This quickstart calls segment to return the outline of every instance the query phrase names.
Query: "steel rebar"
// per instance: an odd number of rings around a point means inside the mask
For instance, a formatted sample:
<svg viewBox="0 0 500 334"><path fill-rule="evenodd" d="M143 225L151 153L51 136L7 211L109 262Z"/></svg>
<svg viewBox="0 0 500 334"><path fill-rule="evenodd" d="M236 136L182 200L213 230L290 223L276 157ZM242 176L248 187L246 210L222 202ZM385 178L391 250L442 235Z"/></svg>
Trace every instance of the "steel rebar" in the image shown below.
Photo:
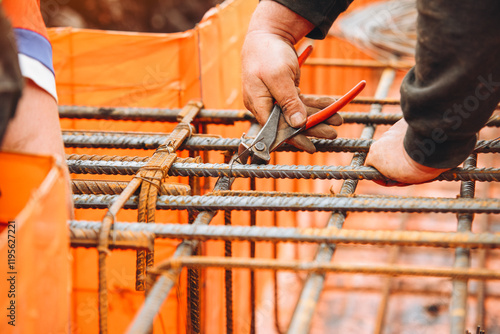
<svg viewBox="0 0 500 334"><path fill-rule="evenodd" d="M63 133L63 139L66 147L77 148L105 148L138 149L157 149L165 140L167 136L163 134L132 134L105 132L101 133L93 133L73 131ZM215 136L198 136L194 135L181 145L180 150L219 151L237 151L238 147L241 142L240 138L222 138ZM353 139L349 138L323 139L311 138L312 143L314 144L318 152L367 152L374 140L368 139ZM477 144L478 150L475 152L482 153L500 153L500 143L489 140L480 140ZM278 151L288 151L295 152L300 150L286 143L278 148ZM249 145L252 140L249 139L244 141Z"/></svg>
<svg viewBox="0 0 500 334"><path fill-rule="evenodd" d="M251 165L229 164L189 163L179 163L175 162L168 171L168 176L193 176L216 177L226 176L230 177L259 178L313 179L385 180L385 177L372 167L364 166L315 166L293 165ZM80 160L78 155L70 155L67 161L70 172L76 174L135 175L139 169L146 164L142 162L128 161ZM500 168L480 168L470 169L456 168L441 174L435 179L439 181L476 181L485 182L500 181Z"/></svg>
<svg viewBox="0 0 500 334"><path fill-rule="evenodd" d="M150 121L176 122L180 109L163 109L141 108L112 107L108 108L84 106L59 106L59 114L61 118L88 119L119 120ZM254 116L247 110L216 110L202 109L197 119L198 122L220 124L231 124L238 121L248 121L255 120ZM368 116L367 112L339 112L346 123L364 122L379 124L391 124L401 118L401 114L375 115ZM369 98L363 98L359 97L350 102L356 104L385 104L396 105L400 103L397 99ZM500 115L495 115L489 122L488 126L500 126Z"/></svg>
<svg viewBox="0 0 500 334"><path fill-rule="evenodd" d="M256 330L256 278L254 270L250 270L250 330L250 334L255 334ZM256 226L256 211L251 211L250 214L250 226L252 227ZM255 258L256 246L255 242L251 241L250 244L250 258ZM255 192L256 188L256 182L255 178L250 178L250 190Z"/></svg>
<svg viewBox="0 0 500 334"><path fill-rule="evenodd" d="M80 119L126 120L143 121L152 121L177 122L181 109L140 108L114 107L69 106L59 106L59 114L60 118ZM238 121L253 120L254 116L247 110L218 110L202 109L199 114L196 120L198 122L225 124L230 124Z"/></svg>
<svg viewBox="0 0 500 334"><path fill-rule="evenodd" d="M333 227L327 228L312 228L241 226L213 226L178 224L134 223L123 223L115 222L113 231L120 231L134 233L140 233L145 232L154 234L158 238L163 238L206 241L207 240L237 241L274 242L286 242L344 244L358 244L381 245L427 247L465 248L494 249L500 248L500 235L492 233L446 232L410 231L388 230L360 230L338 229ZM68 221L69 229L88 230L96 231L100 228L101 222L81 221ZM87 237L91 238L94 234L90 232Z"/></svg>
<svg viewBox="0 0 500 334"><path fill-rule="evenodd" d="M87 194L118 195L125 189L129 182L125 181L92 180L73 179L71 182L73 194ZM161 195L173 195L175 196L180 195L182 196L191 194L191 189L189 185L178 183L162 183L159 191Z"/></svg>
<svg viewBox="0 0 500 334"><path fill-rule="evenodd" d="M457 199L451 198L411 197L371 196L367 195L351 196L339 195L330 197L322 196L299 196L293 197L286 196L264 197L242 196L159 196L156 205L157 209L166 210L194 210L203 211L232 210L255 211L261 210L276 211L334 211L343 210L361 212L410 212L427 213L431 212L442 213L500 213L500 199L492 199L488 198L478 199L461 198ZM74 195L75 208L93 208L100 209L107 208L119 195ZM132 209L138 206L138 196L131 196L129 200L125 203L124 208Z"/></svg>
<svg viewBox="0 0 500 334"><path fill-rule="evenodd" d="M393 289L394 281L393 277L389 277L391 276L385 278L382 289L382 294L380 302L378 306L375 320L375 324L373 334L382 334L386 323L388 310L389 306L389 301ZM395 246L390 249L389 253L388 264L391 265L395 265L397 262L401 252L401 246ZM404 231L407 224L408 219L408 215L404 214L401 218L399 226L398 231Z"/></svg>
<svg viewBox="0 0 500 334"><path fill-rule="evenodd" d="M437 277L448 277L456 279L485 279L500 280L500 272L497 270L465 268L439 268L398 266L355 264L349 264L309 261L238 258L187 256L183 256L166 260L159 264L152 272L158 274L163 274L163 269L174 269L178 270L184 267L195 267L204 268L209 267L226 268L272 270L279 270L302 271L313 273L324 273L328 272L345 273L358 273L368 275L390 275L397 276L401 275L410 276Z"/></svg>
<svg viewBox="0 0 500 334"><path fill-rule="evenodd" d="M232 271L230 268L225 270L224 276L225 286L225 300L226 322L226 334L233 334L233 280ZM232 241L225 241L224 248L224 255L227 257L232 257ZM231 211L224 211L224 222L225 226L231 226Z"/></svg>
<svg viewBox="0 0 500 334"><path fill-rule="evenodd" d="M487 294L486 287L486 281L482 280L478 280L476 287L476 310L475 323L479 326L485 326L486 312L486 304L485 302ZM488 253L487 249L478 249L478 261L477 268L485 268L487 260ZM483 216L479 218L479 231L483 233L488 230L488 220L490 216ZM488 297L492 295L489 292Z"/></svg>
<svg viewBox="0 0 500 334"><path fill-rule="evenodd" d="M450 333L455 334L460 334L465 331L467 310L468 287L467 289L468 279L454 279L452 283L452 296L450 304ZM470 250L471 249L460 247L455 250L455 255L454 268L470 268ZM472 228L472 223L474 217L472 213L466 214L458 214L457 232L470 232ZM475 182L471 181L461 182L460 195L461 198L473 198L475 194ZM477 164L477 155L470 155L464 163L464 168L474 168Z"/></svg>
<svg viewBox="0 0 500 334"><path fill-rule="evenodd" d="M113 230L112 234L109 241L109 249L146 249L150 250L154 249L154 239L155 237L154 233L141 231L125 231ZM98 245L98 236L99 230L97 225L95 229L69 228L71 247L75 247L96 248Z"/></svg>
<svg viewBox="0 0 500 334"><path fill-rule="evenodd" d="M186 329L187 333L192 333L196 334L201 332L202 295L200 286L201 286L202 273L200 269L196 268L188 268L187 273L187 320L188 318ZM200 184L200 177L191 176L188 180L194 195L201 195ZM196 218L196 212L192 211L188 211L188 224L192 224ZM200 245L199 245L193 249L192 255L202 255ZM199 151L189 151L189 156L194 157L199 155ZM151 269L149 266L147 270Z"/></svg>

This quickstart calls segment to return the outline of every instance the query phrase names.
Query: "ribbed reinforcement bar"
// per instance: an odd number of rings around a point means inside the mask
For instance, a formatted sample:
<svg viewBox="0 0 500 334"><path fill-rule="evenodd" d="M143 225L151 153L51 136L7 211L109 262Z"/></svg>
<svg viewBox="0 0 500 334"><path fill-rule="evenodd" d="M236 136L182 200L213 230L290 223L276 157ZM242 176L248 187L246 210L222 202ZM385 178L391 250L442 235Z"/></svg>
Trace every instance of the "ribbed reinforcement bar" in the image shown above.
<svg viewBox="0 0 500 334"><path fill-rule="evenodd" d="M467 303L468 295L468 279L454 279L452 283L452 296L450 304L450 333L457 334L465 332L466 328ZM470 249L463 247L455 249L455 257L454 268L466 268L470 267ZM457 232L470 232L472 228L472 224L474 216L473 214L458 214ZM475 184L473 181L461 182L460 195L461 198L473 198L475 194ZM474 168L477 164L477 156L473 153L464 163L464 168Z"/></svg>
<svg viewBox="0 0 500 334"><path fill-rule="evenodd" d="M385 177L372 167L362 166L314 166L292 165L255 165L192 163L174 163L168 172L170 176L229 177L253 178L318 179L385 180ZM70 155L67 161L70 173L78 174L135 175L140 168L147 163L138 161L100 160L96 157L92 160L82 160L76 155ZM500 181L500 168L480 168L468 169L456 168L440 175L436 180L445 181L480 181L485 182Z"/></svg>
<svg viewBox="0 0 500 334"><path fill-rule="evenodd" d="M362 195L354 196L339 195L330 197L309 195L305 196L298 195L294 197L277 195L273 197L235 196L158 196L157 209L213 211L222 210L237 210L254 211L258 210L279 211L335 211L342 210L362 212L404 212L427 213L431 212L444 213L500 213L500 199L458 198L407 197L373 196ZM74 195L75 208L95 208L100 209L105 208L116 199L118 195ZM131 196L123 208L137 208L138 196Z"/></svg>
<svg viewBox="0 0 500 334"><path fill-rule="evenodd" d="M134 149L156 149L168 138L167 134L154 134L150 133L138 134L134 134L118 132L94 132L64 131L63 138L66 147L77 148L111 148ZM238 147L241 142L241 138L222 138L215 136L197 135L193 135L180 146L180 150L217 151L237 151ZM312 143L314 144L318 152L368 152L370 146L374 141L370 139L353 139L349 138L323 139L311 138ZM500 142L488 140L480 140L477 144L477 153L500 153ZM279 147L277 151L290 151L295 152L300 150L286 143ZM250 139L245 141L248 145L252 142Z"/></svg>
<svg viewBox="0 0 500 334"><path fill-rule="evenodd" d="M131 241L135 238L140 238L142 233L149 233L158 238L183 239L204 241L209 240L237 241L272 242L290 242L344 244L361 244L401 246L467 248L500 248L500 235L491 233L451 232L439 232L388 230L354 230L330 228L303 228L281 227L239 226L225 226L219 225L211 226L205 225L138 223L115 223L113 232ZM80 235L77 240L96 240L97 234L102 222L83 221L68 221L70 231L76 230Z"/></svg>
<svg viewBox="0 0 500 334"><path fill-rule="evenodd" d="M86 119L120 120L151 121L178 122L177 118L182 109L141 108L113 107L70 106L59 106L59 118ZM224 124L233 123L237 121L254 120L254 116L247 110L218 110L202 109L196 119L197 122L212 123L220 123Z"/></svg>
<svg viewBox="0 0 500 334"><path fill-rule="evenodd" d="M130 182L122 181L94 180L87 180L73 179L71 182L72 190L73 194L118 195L126 188L129 183ZM191 189L189 185L177 183L162 183L158 192L162 195L191 195Z"/></svg>
<svg viewBox="0 0 500 334"><path fill-rule="evenodd" d="M142 231L113 230L112 235L109 241L109 249L141 249L154 250L154 242L155 234L150 232ZM75 247L96 248L98 245L99 231L102 224L96 222L93 229L81 228L70 228L70 237L71 247Z"/></svg>
<svg viewBox="0 0 500 334"><path fill-rule="evenodd" d="M314 273L325 273L329 272L342 273L355 273L381 275L390 275L397 276L401 275L410 276L441 277L450 277L456 279L485 279L500 280L500 272L496 270L461 268L440 268L418 267L386 266L379 265L330 263L313 261L282 260L243 258L236 258L188 256L173 258L158 264L158 268L181 268L185 266L190 267L208 267L231 268L250 269L304 271ZM153 269L153 273L161 273L161 270Z"/></svg>
<svg viewBox="0 0 500 334"><path fill-rule="evenodd" d="M177 117L181 109L138 108L114 107L109 108L85 106L59 106L59 114L61 118L88 119L119 120L152 121L177 122ZM244 121L255 120L254 116L247 110L218 110L202 109L196 121L205 123L224 124L231 124L238 121ZM358 112L338 112L344 119L345 123L358 123L391 124L401 118L401 114L373 115L368 116L368 113ZM350 103L367 104L373 103L399 105L399 99L380 99L358 98ZM500 115L494 115L487 125L490 126L500 126Z"/></svg>

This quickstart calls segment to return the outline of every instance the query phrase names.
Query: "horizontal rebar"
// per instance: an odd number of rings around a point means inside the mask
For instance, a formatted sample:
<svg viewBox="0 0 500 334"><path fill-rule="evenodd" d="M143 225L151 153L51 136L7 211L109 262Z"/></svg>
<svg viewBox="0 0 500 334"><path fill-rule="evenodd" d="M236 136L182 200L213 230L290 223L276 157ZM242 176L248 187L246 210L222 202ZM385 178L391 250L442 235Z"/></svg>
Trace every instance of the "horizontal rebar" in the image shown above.
<svg viewBox="0 0 500 334"><path fill-rule="evenodd" d="M60 118L119 120L150 121L178 122L177 118L182 109L143 108L113 107L72 106L59 106L59 114ZM209 123L216 123L229 124L237 121L254 120L254 116L247 110L220 110L202 109L196 117L196 122Z"/></svg>
<svg viewBox="0 0 500 334"><path fill-rule="evenodd" d="M293 165L259 165L188 163L174 163L168 172L170 176L218 177L222 176L252 178L325 179L382 180L386 180L384 176L372 167L364 166L355 167L347 166L315 166ZM76 174L135 175L140 168L145 165L145 162L127 161L119 161L118 157L113 160L106 159L100 160L98 155L91 160L82 160L79 155L69 155L67 162L70 172ZM468 169L456 168L440 175L436 180L443 181L481 181L485 182L500 181L500 168L474 168Z"/></svg>
<svg viewBox="0 0 500 334"><path fill-rule="evenodd" d="M114 223L114 231L118 233L125 232L135 234L147 232L153 235L157 238L209 240L235 241L274 242L287 242L310 243L385 245L398 246L439 247L455 248L459 247L476 248L500 248L500 234L486 233L456 232L451 233L447 232L412 231L390 230L354 230L331 228L302 228L280 227L240 226L207 225L136 223ZM68 221L70 230L88 231L88 238L91 239L95 236L90 231L98 231L101 226L101 222L81 221Z"/></svg>
<svg viewBox="0 0 500 334"><path fill-rule="evenodd" d="M61 118L92 119L117 120L152 121L156 121L177 122L177 116L181 109L165 109L117 107L109 108L82 106L59 106L59 114ZM237 121L244 121L255 120L254 116L247 110L218 110L202 109L196 119L197 122L220 124L231 124ZM344 123L359 123L392 124L401 118L401 114L373 115L369 115L365 112L338 112L344 119ZM365 103L392 104L399 104L398 99L380 99L358 98L350 103L367 104ZM494 115L488 123L488 126L500 126L500 115Z"/></svg>
<svg viewBox="0 0 500 334"><path fill-rule="evenodd" d="M109 249L141 249L154 250L154 242L155 234L145 231L137 231L115 230L111 232L111 236L109 240ZM95 248L98 246L99 230L102 225L101 222L96 222L93 229L81 228L77 228L73 227L69 229L70 237L71 247L76 247Z"/></svg>
<svg viewBox="0 0 500 334"><path fill-rule="evenodd" d="M118 195L126 188L129 182L125 181L92 180L72 179L71 182L73 194L83 194L106 195ZM191 189L189 185L178 183L162 183L158 192L162 195L191 195ZM136 190L136 194L140 193Z"/></svg>
<svg viewBox="0 0 500 334"><path fill-rule="evenodd" d="M97 155L77 154L70 154L65 157L69 160L88 161L95 161L104 162L102 161L111 162L125 162L136 163L142 163L141 166L145 166L148 161L149 161L151 157L147 156L146 157L128 156ZM202 161L200 157L191 158L193 157L183 158L178 157L175 161L179 163L198 163Z"/></svg>
<svg viewBox="0 0 500 334"><path fill-rule="evenodd" d="M157 209L172 210L196 210L201 211L236 210L255 211L259 210L274 211L336 211L341 210L361 212L411 212L426 213L430 212L447 213L500 213L500 199L456 198L402 197L380 196L347 196L339 195L330 197L318 196L299 196L293 197L286 196L264 197L240 196L158 196ZM100 209L107 208L119 195L73 195L74 202L76 208L95 208ZM132 196L123 207L133 209L137 208L138 196Z"/></svg>
<svg viewBox="0 0 500 334"><path fill-rule="evenodd" d="M153 269L153 273L161 274L163 269L189 267L210 267L251 269L274 270L306 271L307 272L328 272L366 274L371 275L414 276L437 277L448 277L456 279L489 279L500 280L500 271L496 270L461 268L431 268L378 265L333 263L310 261L285 260L243 258L236 258L197 256L188 257L184 256L166 260Z"/></svg>
<svg viewBox="0 0 500 334"><path fill-rule="evenodd" d="M94 132L64 131L63 138L66 147L107 148L150 149L156 149L164 141L167 136L163 134L131 134L107 132ZM180 150L217 151L237 151L241 142L241 138L222 138L215 136L197 136L195 135L188 139L181 145ZM348 152L367 151L372 143L371 140L340 138L332 140L311 138L311 140L319 152ZM293 146L286 143L279 147L277 151L291 151L295 152L299 150ZM247 139L243 141L250 144L253 139Z"/></svg>
<svg viewBox="0 0 500 334"><path fill-rule="evenodd" d="M148 133L136 134L117 132L96 132L74 131L63 131L63 138L66 147L91 148L111 148L134 149L156 149L165 141L168 136L167 134ZM237 151L240 144L242 142L240 138L222 138L215 136L195 135L188 139L181 145L180 150L214 151ZM352 139L348 138L324 139L311 138L312 143L314 144L318 152L367 152L374 140L368 139ZM500 142L488 140L480 140L477 144L477 153L500 153ZM277 151L291 151L296 152L300 150L291 145L285 144L279 147ZM243 141L249 145L253 139L248 139Z"/></svg>

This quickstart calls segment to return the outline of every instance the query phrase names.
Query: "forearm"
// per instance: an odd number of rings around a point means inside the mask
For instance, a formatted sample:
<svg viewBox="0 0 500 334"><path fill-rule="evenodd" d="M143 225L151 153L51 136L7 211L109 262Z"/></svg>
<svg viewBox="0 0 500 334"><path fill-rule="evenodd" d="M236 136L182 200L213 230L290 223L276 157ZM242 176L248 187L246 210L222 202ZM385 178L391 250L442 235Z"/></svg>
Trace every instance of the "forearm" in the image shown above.
<svg viewBox="0 0 500 334"><path fill-rule="evenodd" d="M249 27L248 35L271 34L280 37L294 46L299 40L305 36L314 28L313 24L298 14L277 2L269 0L263 0L258 5L252 17Z"/></svg>
<svg viewBox="0 0 500 334"><path fill-rule="evenodd" d="M497 1L487 1L479 2L467 0L452 4L444 0L419 0L418 39L415 68L408 73L401 86L401 105L405 118L409 125L404 144L406 151L413 160L425 166L437 168L451 168L460 164L473 149L476 141L476 133L484 126L500 99L500 66L498 60L500 56L500 44L498 40L500 25L498 18L500 7Z"/></svg>
<svg viewBox="0 0 500 334"><path fill-rule="evenodd" d="M9 119L13 117L22 91L23 81L19 67L13 32L7 18L3 14L2 6L0 9L0 50L2 50L0 53L0 144L1 144Z"/></svg>
<svg viewBox="0 0 500 334"><path fill-rule="evenodd" d="M276 2L280 3L296 13L313 24L313 29L308 33L307 37L315 39L321 39L325 38L332 24L341 13L346 10L353 0L306 0L308 1L300 0L273 0Z"/></svg>

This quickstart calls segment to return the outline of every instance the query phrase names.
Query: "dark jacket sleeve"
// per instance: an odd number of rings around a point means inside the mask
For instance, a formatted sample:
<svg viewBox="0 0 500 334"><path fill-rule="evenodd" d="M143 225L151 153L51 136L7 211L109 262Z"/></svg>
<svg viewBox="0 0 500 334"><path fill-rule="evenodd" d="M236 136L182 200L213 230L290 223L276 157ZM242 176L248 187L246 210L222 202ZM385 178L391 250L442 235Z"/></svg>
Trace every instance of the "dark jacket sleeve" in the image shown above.
<svg viewBox="0 0 500 334"><path fill-rule="evenodd" d="M418 37L416 55L416 66L408 72L401 86L401 105L405 119L409 125L404 144L407 152L413 160L428 167L439 168L454 168L464 161L474 148L478 131L484 126L500 100L500 39L500 2L496 0L462 0L458 2L451 2L447 0L417 0L419 16L417 26Z"/></svg>
<svg viewBox="0 0 500 334"><path fill-rule="evenodd" d="M21 93L23 85L23 78L19 67L17 51L14 34L9 21L4 15L2 7L0 5L0 145L10 119L14 116Z"/></svg>
<svg viewBox="0 0 500 334"><path fill-rule="evenodd" d="M341 13L346 10L353 0L273 0L276 2L280 3L309 21L310 22L315 25L315 28L309 33L307 37L315 39L324 39L333 23L339 15Z"/></svg>

